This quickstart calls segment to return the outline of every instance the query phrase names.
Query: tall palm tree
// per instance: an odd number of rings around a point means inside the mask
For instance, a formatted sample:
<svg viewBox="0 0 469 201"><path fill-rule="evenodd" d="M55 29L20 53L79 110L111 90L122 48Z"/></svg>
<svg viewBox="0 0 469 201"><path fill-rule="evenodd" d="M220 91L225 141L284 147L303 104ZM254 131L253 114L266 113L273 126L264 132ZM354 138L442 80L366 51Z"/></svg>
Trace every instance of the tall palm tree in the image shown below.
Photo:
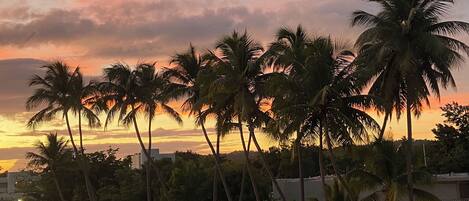
<svg viewBox="0 0 469 201"><path fill-rule="evenodd" d="M286 200L281 190L265 160L262 150L257 140L255 133L255 128L260 128L267 118L266 114L260 110L260 104L263 99L262 85L265 84L266 76L263 72L265 57L263 57L263 47L249 37L247 33L241 34L235 31L230 35L223 38L217 42L216 48L219 52L211 54L214 64L216 76L210 87L211 90L209 96L216 101L214 105L215 110L228 107L233 111L232 115L237 121L237 126L239 131L246 162L248 164L247 169L249 174L249 158L243 132L243 123L248 126L249 135L252 139L252 141L258 152L263 166L273 183L275 188L280 194L283 201ZM251 181L253 180L251 175Z"/></svg>
<svg viewBox="0 0 469 201"><path fill-rule="evenodd" d="M147 196L147 200L151 201L151 174L152 158L150 154L152 146L152 123L158 111L163 112L167 114L179 123L183 123L177 111L176 111L168 105L169 99L166 94L168 94L168 81L164 79L156 71L155 63L146 63L138 64L133 71L127 64L117 63L104 70L106 81L100 84L101 96L98 105L101 107L97 107L107 111L106 126L111 122L116 115L118 115L118 120L126 126L129 126L133 124L139 144L147 160L146 168ZM141 136L137 121L137 116L142 113L145 115L148 123L148 144L146 147ZM164 185L159 168L155 166L157 176L161 184Z"/></svg>
<svg viewBox="0 0 469 201"><path fill-rule="evenodd" d="M88 109L83 104L83 95L88 94L83 92L83 81L78 66L73 72L67 64L58 61L42 66L41 68L45 69L45 76L34 75L30 81L29 85L38 87L28 99L26 103L27 110L31 110L43 105L47 106L31 117L27 124L28 127L34 128L41 123L52 120L60 112L65 119L65 120L71 143L81 169L84 175L88 196L91 201L96 201L97 199L87 168L86 161L86 156L81 153L83 153L82 149L78 149L74 140L69 117L70 112L77 114L78 111L84 111L85 117L89 117L89 122L91 126L99 124L99 119Z"/></svg>
<svg viewBox="0 0 469 201"><path fill-rule="evenodd" d="M79 102L77 101L72 108L72 112L78 117L78 126L80 150L83 156L85 152L83 142L82 121L83 117L88 123L88 127L100 127L101 123L99 118L96 113L91 109L93 109L94 99L99 92L95 82L91 82L85 85L83 76L78 67L73 74L75 75L74 89L72 92L74 97L79 97Z"/></svg>
<svg viewBox="0 0 469 201"><path fill-rule="evenodd" d="M26 153L26 158L30 160L28 166L42 169L42 172L51 174L53 180L58 194L61 201L65 201L62 189L59 181L57 177L57 172L61 165L63 165L67 158L71 156L70 152L67 148L67 141L62 137L58 138L56 134L50 134L46 135L48 141L44 142L38 141L34 146L37 152L38 153L30 152Z"/></svg>
<svg viewBox="0 0 469 201"><path fill-rule="evenodd" d="M292 51L298 54L299 50L291 51L298 47L295 42L303 32L299 26L296 33L286 30L282 30L285 42L279 41L272 47L281 50L277 60L286 62L280 64L288 74L274 81L283 84L283 89L274 85L280 95L275 97L272 107L287 127L283 129L293 126L297 127L297 131L303 135L311 135L318 136L321 149L323 141L326 142L334 171L338 179L347 191L351 191L337 167L333 150L334 142L342 144L351 144L357 141L362 142L367 140L368 135L367 128L375 129L380 128L372 117L365 113L362 109L370 107L373 102L371 97L360 94L362 88L356 84L356 75L353 65L354 55L349 51L343 50L329 38L320 37L307 41L301 51L304 58L302 63L291 56ZM321 170L321 176L323 191L326 192L326 187L324 179L324 170ZM320 168L324 169L321 150L320 152Z"/></svg>
<svg viewBox="0 0 469 201"><path fill-rule="evenodd" d="M188 51L182 54L177 54L172 57L170 64L174 64L175 66L171 68L165 68L165 72L163 73L163 77L171 81L170 87L173 94L173 98L177 99L184 98L182 106L183 111L188 112L192 116L197 116L200 120L195 122L201 126L206 141L215 159L216 173L214 179L214 194L213 199L217 201L217 178L220 177L228 200L232 200L231 194L220 165L219 144L221 135L217 133L217 138L216 149L213 145L209 137L205 127L205 120L199 118L203 117L202 112L202 106L200 94L200 85L198 77L199 73L204 71L204 69L210 67L210 61L202 56L197 54L194 47L191 44Z"/></svg>
<svg viewBox="0 0 469 201"><path fill-rule="evenodd" d="M296 151L298 160L300 184L300 195L301 201L305 201L304 188L304 181L302 168L301 143L304 134L301 130L302 125L306 123L307 115L300 107L289 107L293 105L305 104L314 94L310 94L310 84L306 78L302 80L298 79L307 69L308 61L314 54L309 47L311 40L302 26L298 26L295 31L288 28L281 28L277 33L277 40L272 43L266 54L270 57L270 61L274 63L275 69L278 73L274 74L269 80L269 93L274 99L271 109L276 117L276 121L272 121L268 129L278 140L288 140L295 131L297 135L295 142ZM324 170L322 156L322 144L321 144L319 153L320 159L319 163L320 165L321 178L323 182L323 190L325 186L324 179Z"/></svg>
<svg viewBox="0 0 469 201"><path fill-rule="evenodd" d="M388 116L394 110L398 119L402 111L406 110L407 126L407 140L409 148L409 154L407 154L407 168L409 200L413 201L412 165L412 146L413 142L412 129L412 113L417 116L422 112L422 102L429 104L428 97L433 94L439 97L440 93L440 87L455 86L455 82L450 71L463 60L461 51L469 55L469 46L451 37L462 32L469 33L469 23L457 21L445 21L441 20L453 3L453 0L381 0L376 2L382 7L378 14L372 14L365 11L354 11L352 19L352 25L361 25L367 28L357 39L356 46L360 48L361 58L358 63L363 67L363 75L365 79L372 83L370 93L378 91L387 105L385 111Z"/></svg>
<svg viewBox="0 0 469 201"><path fill-rule="evenodd" d="M404 163L399 160L405 154L406 150L395 145L393 141L382 140L378 140L370 145L370 150L364 158L366 159L366 169L358 169L350 171L347 175L347 179L362 192L366 192L365 196L362 200L375 200L380 197L382 197L388 201L397 201L408 195L406 169ZM422 185L427 185L431 183L432 177L429 173L414 170L412 173L413 182ZM422 189L416 188L414 187L413 191L417 200L426 200L439 201L440 199L434 195Z"/></svg>

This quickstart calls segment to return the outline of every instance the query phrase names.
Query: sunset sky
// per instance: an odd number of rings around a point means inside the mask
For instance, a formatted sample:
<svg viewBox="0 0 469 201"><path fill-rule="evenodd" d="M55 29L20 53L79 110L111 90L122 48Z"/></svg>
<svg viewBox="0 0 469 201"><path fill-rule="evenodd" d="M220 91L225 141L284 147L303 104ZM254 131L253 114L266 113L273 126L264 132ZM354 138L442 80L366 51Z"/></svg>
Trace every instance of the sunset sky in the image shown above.
<svg viewBox="0 0 469 201"><path fill-rule="evenodd" d="M34 111L25 111L25 101L32 91L27 85L28 80L33 74L41 73L39 67L47 61L62 60L73 66L79 65L87 77L101 76L103 66L120 61L133 64L139 61L157 61L159 66L166 66L169 56L179 51L185 51L190 43L201 49L213 49L214 43L222 36L234 30L247 30L254 38L266 46L273 40L276 29L283 27L294 27L300 23L313 35L329 35L334 38L353 44L355 38L363 29L350 27L350 17L353 10L361 9L373 12L377 10L375 4L362 0L175 0L137 0L133 1L117 0L16 0L12 1L0 1L0 166L5 170L17 170L25 167L24 153L32 150L32 144L43 137L44 133L55 132L65 135L65 126L60 116L54 121L45 124L34 130L26 128L25 124ZM167 117L159 115L154 122L156 145L164 152L183 151L190 150L204 153L208 151L201 133L195 126L191 117L184 116L184 125L179 125ZM432 98L432 103L414 123L414 136L418 139L433 139L431 130L441 119L439 106L454 101L469 105L469 62L461 65L453 72L458 85L457 89L444 90L441 100ZM133 130L115 124L105 131L103 129L85 130L85 145L89 151L104 149L110 146L120 148L122 156L140 151ZM469 22L469 1L459 0L446 18ZM222 151L226 152L241 149L238 136L234 133L222 140ZM396 140L405 134L405 121L392 121L389 131ZM273 141L262 137L264 148L277 144ZM458 37L469 44L469 37ZM378 122L383 121L378 116Z"/></svg>

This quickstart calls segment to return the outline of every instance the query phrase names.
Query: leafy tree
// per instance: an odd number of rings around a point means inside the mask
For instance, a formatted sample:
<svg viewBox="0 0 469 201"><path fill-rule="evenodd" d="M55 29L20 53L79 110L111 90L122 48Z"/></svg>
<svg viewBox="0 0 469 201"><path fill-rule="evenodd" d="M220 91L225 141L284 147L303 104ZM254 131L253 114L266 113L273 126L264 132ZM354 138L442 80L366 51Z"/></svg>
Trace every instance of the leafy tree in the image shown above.
<svg viewBox="0 0 469 201"><path fill-rule="evenodd" d="M464 105L460 105L457 103L450 103L441 108L443 111L443 116L447 118L443 123L439 123L432 131L435 135L437 141L431 144L428 155L429 157L429 169L433 172L437 173L458 172L465 172L469 167L469 162L467 159L469 156L468 148L469 150L469 131L468 127L469 123L469 106Z"/></svg>
<svg viewBox="0 0 469 201"><path fill-rule="evenodd" d="M375 200L384 195L384 200L395 201L402 199L410 193L407 188L408 184L405 165L400 159L406 154L407 149L403 149L396 145L393 141L379 140L370 145L371 150L366 157L366 169L356 169L346 174L351 185L357 188L356 192L361 192L363 193L371 191L371 193L367 193L363 200ZM429 173L422 171L414 171L412 173L413 183L423 185L427 185L431 183L432 177ZM414 187L413 192L416 199L421 200L440 200L434 195L421 189Z"/></svg>

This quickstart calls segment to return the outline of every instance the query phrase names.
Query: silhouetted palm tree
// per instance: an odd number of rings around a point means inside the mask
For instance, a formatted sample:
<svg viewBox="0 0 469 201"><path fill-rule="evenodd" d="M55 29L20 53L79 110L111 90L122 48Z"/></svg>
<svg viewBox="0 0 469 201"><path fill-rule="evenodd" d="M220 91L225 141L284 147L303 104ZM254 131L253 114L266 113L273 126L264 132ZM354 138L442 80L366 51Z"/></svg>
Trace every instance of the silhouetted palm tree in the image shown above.
<svg viewBox="0 0 469 201"><path fill-rule="evenodd" d="M69 118L69 113L80 114L78 118L81 118L81 111L84 111L84 116L89 118L90 127L91 126L99 125L99 120L96 115L84 106L82 98L88 94L88 90L84 90L83 84L83 80L78 67L73 71L71 71L70 67L64 63L60 62L55 62L41 66L46 70L44 76L34 75L29 84L31 86L39 86L28 99L26 103L27 110L31 110L45 104L46 107L41 110L31 117L27 124L28 127L34 127L43 122L52 120L60 112L65 119L70 140L74 151L78 159L78 162L83 173L88 194L90 201L96 201L97 199L89 175L88 168L86 162L86 157L83 153L83 147L79 150L76 145L74 140Z"/></svg>
<svg viewBox="0 0 469 201"><path fill-rule="evenodd" d="M36 168L41 168L43 173L50 173L54 182L58 194L61 201L65 201L65 200L61 186L57 177L57 171L60 166L63 165L67 158L71 156L70 152L67 148L67 143L62 137L58 139L57 134L50 134L46 135L47 139L46 143L39 141L34 146L37 152L38 153L30 152L26 153L26 157L29 161L28 166Z"/></svg>
<svg viewBox="0 0 469 201"><path fill-rule="evenodd" d="M296 33L286 30L281 30L284 34L286 42L279 41L272 47L280 50L276 60L286 62L280 64L287 75L277 77L273 86L278 94L273 102L272 107L284 126L283 130L294 130L302 136L309 135L318 136L321 149L323 140L327 143L332 165L338 179L345 188L350 191L348 186L338 170L333 152L334 142L341 144L352 144L356 141L362 142L367 140L368 136L367 129L375 129L380 128L372 117L361 110L370 107L374 102L371 97L360 94L362 88L356 84L356 75L352 64L354 56L350 51L344 50L330 39L321 37L306 41L301 50L291 51L298 48L298 39L305 35L300 26ZM325 193L324 169L321 174L322 186ZM324 167L320 151L320 169ZM300 62L294 58L304 57ZM296 56L291 52L302 53Z"/></svg>
<svg viewBox="0 0 469 201"><path fill-rule="evenodd" d="M157 112L161 111L167 114L179 123L183 123L178 113L167 104L171 100L167 96L168 88L168 81L162 78L156 71L155 63L146 63L138 64L133 71L127 64L117 63L104 70L106 81L100 84L100 88L101 94L99 106L107 111L106 126L118 114L118 120L126 126L133 124L140 146L148 162L146 166L147 194L147 200L151 201L151 178L150 174L152 159L150 154L152 142L152 122ZM137 117L140 113L144 114L148 122L148 148L144 145L138 125L137 121ZM164 186L159 168L155 166L158 180Z"/></svg>
<svg viewBox="0 0 469 201"><path fill-rule="evenodd" d="M281 72L273 74L269 80L268 88L269 94L275 99L272 103L272 110L276 117L276 121L272 121L267 130L279 140L288 140L295 131L297 135L295 142L296 151L291 153L297 153L300 184L300 195L301 201L305 201L304 188L304 180L302 167L301 144L304 134L300 128L306 123L307 115L301 108L289 106L294 105L305 104L315 94L311 94L310 79L299 79L307 69L308 62L314 54L309 47L311 40L303 28L299 26L294 30L286 28L281 28L277 33L277 40L272 43L267 53L274 65L276 70ZM319 157L320 157L319 163L321 175L321 181L325 187L324 178L324 170L322 156L322 143L320 143Z"/></svg>
<svg viewBox="0 0 469 201"><path fill-rule="evenodd" d="M247 169L251 176L251 182L253 182L253 178L250 172L248 151L243 133L243 123L246 123L253 142L258 152L263 166L283 200L286 200L272 173L266 162L261 148L258 142L254 131L262 125L268 119L266 114L260 110L260 104L263 98L261 85L265 84L266 76L263 72L263 66L265 57L262 56L263 52L262 46L251 39L247 33L241 34L237 32L233 32L232 34L223 38L217 42L216 48L219 52L211 54L214 64L216 76L210 87L210 91L208 97L212 99L214 112L220 109L231 111L227 114L238 121L237 126L239 130L246 162L248 164Z"/></svg>
<svg viewBox="0 0 469 201"><path fill-rule="evenodd" d="M395 201L403 199L409 192L407 188L407 177L405 165L400 159L405 153L406 150L396 146L393 141L379 140L370 145L371 150L364 157L366 161L366 169L357 169L347 173L347 178L352 185L360 190L361 192L366 193L362 200L376 200L379 198L383 198L387 201ZM431 183L432 176L428 173L420 171L413 171L412 174L413 182L422 185L427 185ZM424 200L439 201L440 199L434 195L422 189L414 188L413 191L417 200Z"/></svg>
<svg viewBox="0 0 469 201"><path fill-rule="evenodd" d="M163 75L164 78L173 82L170 85L173 98L178 100L182 98L184 99L182 106L183 111L189 112L189 115L198 117L197 124L202 127L202 130L206 141L215 159L215 163L217 172L214 178L214 188L213 199L217 201L217 174L221 179L228 201L232 200L230 191L221 168L220 162L219 149L220 134L217 133L217 145L215 149L208 135L205 125L205 120L202 114L202 106L204 105L201 100L199 87L202 84L198 82L198 77L199 73L204 72L205 68L210 68L210 61L202 56L197 54L194 47L191 45L189 49L186 53L174 55L170 63L176 65L171 68L165 68ZM206 69L205 73L207 73Z"/></svg>
<svg viewBox="0 0 469 201"><path fill-rule="evenodd" d="M390 116L393 110L399 119L402 111L406 109L407 123L407 135L409 150L407 157L407 164L409 200L413 201L412 166L412 112L418 116L422 109L422 102L429 104L428 98L432 93L439 97L440 93L440 87L455 86L451 71L462 59L461 51L469 55L469 48L466 44L451 37L456 34L463 32L469 33L469 23L454 21L441 22L441 18L445 15L453 2L452 0L382 0L377 2L381 7L379 13L375 15L364 11L356 11L353 15L352 25L362 25L368 28L357 39L356 46L360 47L361 57L358 64L363 66L362 73L365 79L373 82L370 92L381 96L385 102L385 108L386 116Z"/></svg>

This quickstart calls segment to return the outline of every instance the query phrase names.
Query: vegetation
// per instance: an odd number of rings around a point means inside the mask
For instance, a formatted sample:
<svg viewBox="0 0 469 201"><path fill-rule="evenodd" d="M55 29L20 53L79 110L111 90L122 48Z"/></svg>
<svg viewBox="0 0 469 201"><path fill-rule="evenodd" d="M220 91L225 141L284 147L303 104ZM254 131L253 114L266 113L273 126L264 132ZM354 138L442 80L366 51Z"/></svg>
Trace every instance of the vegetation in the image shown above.
<svg viewBox="0 0 469 201"><path fill-rule="evenodd" d="M42 177L31 185L25 185L27 200L113 200L181 201L188 200L274 200L269 192L276 191L281 201L288 201L277 182L278 177L300 177L299 197L305 201L304 177L320 175L323 190L327 200L357 200L365 190L372 190L368 200L399 200L405 195L410 199L439 200L432 195L413 185L431 183L430 173L467 170L469 153L469 107L453 103L442 108L446 121L433 130L437 138L436 142L424 142L429 148L423 163L415 157L420 155L414 148L412 129L412 116L418 116L431 95L440 96L440 89L456 85L450 71L463 60L463 54L469 55L469 46L453 38L456 33L469 33L469 23L454 21L442 22L441 18L453 2L448 0L370 0L382 6L376 15L359 10L353 13L352 24L368 28L356 40L356 51L328 37L310 36L300 25L296 29L280 28L275 39L268 47L263 47L246 32L234 32L221 38L212 50L198 52L191 44L188 51L171 57L171 67L158 68L157 63L140 63L134 66L119 62L104 69L103 79L85 85L78 67L73 70L62 61L44 65L44 75L36 75L29 81L36 89L26 104L27 110L45 106L28 121L28 126L34 127L61 114L66 123L72 149L67 148L67 142L53 134L47 135L47 142L38 142L35 153L28 153L31 168ZM90 127L101 127L99 113L106 113L105 128L115 119L123 126L133 127L139 144L146 158L151 158L153 119L163 112L182 124L179 109L170 107L170 102L182 103L180 110L193 116L211 151L210 157L191 153L177 153L176 162L150 160L144 165L145 171L132 169L130 158L118 159L114 149L87 154L83 144L82 118L86 119ZM404 111L407 119L407 138L392 143L383 137L387 122L395 115L398 119ZM241 153L224 155L218 150L224 135L239 133L242 149ZM265 135L279 142L282 146L264 151L257 140L259 135ZM214 119L217 139L215 145L209 137L205 125L208 119ZM138 121L139 115L144 117L148 140L146 146ZM381 127L369 113L370 109L384 114L384 121ZM70 124L70 115L78 116L78 131L74 132ZM326 174L334 174L337 180L329 187L324 180ZM74 139L77 132L79 136L79 147ZM406 157L405 164L395 158ZM329 157L324 157L324 142ZM239 154L243 160L233 159ZM248 181L252 188L244 187ZM251 144L257 152L251 152ZM78 169L84 177L82 182Z"/></svg>

